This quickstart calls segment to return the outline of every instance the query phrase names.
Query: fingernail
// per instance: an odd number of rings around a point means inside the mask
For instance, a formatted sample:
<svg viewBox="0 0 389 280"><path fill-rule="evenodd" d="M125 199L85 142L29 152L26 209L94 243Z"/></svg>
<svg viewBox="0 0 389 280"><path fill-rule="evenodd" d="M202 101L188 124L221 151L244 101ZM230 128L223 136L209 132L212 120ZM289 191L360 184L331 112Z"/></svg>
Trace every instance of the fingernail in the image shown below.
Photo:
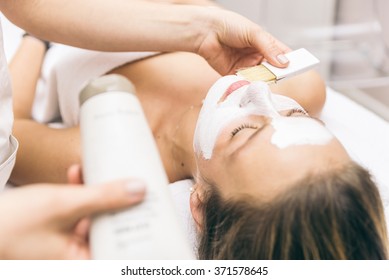
<svg viewBox="0 0 389 280"><path fill-rule="evenodd" d="M287 64L289 61L285 55L283 54L279 54L277 57L278 62L280 62L282 64Z"/></svg>
<svg viewBox="0 0 389 280"><path fill-rule="evenodd" d="M126 183L127 192L128 191L130 195L135 195L142 194L144 193L146 188L145 183L141 181L137 181L131 180Z"/></svg>

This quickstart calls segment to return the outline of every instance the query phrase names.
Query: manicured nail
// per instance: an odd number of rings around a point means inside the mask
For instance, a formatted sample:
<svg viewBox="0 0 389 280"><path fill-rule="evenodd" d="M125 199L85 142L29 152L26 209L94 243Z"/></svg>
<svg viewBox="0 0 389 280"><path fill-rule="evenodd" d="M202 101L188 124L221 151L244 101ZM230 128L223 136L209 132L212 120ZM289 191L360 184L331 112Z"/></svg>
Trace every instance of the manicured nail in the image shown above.
<svg viewBox="0 0 389 280"><path fill-rule="evenodd" d="M130 195L137 195L142 194L144 193L146 188L145 183L141 181L131 180L126 183L126 187Z"/></svg>
<svg viewBox="0 0 389 280"><path fill-rule="evenodd" d="M282 64L287 64L289 61L285 55L281 54L280 53L277 57L278 62L280 62Z"/></svg>

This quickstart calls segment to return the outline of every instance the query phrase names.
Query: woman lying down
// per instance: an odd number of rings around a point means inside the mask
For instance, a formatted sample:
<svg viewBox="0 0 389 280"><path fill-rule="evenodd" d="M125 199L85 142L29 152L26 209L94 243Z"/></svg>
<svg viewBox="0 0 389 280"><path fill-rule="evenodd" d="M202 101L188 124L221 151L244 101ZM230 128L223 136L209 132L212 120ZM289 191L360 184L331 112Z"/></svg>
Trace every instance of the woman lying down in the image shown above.
<svg viewBox="0 0 389 280"><path fill-rule="evenodd" d="M134 55L141 60L132 61L134 54L98 53L69 48L60 54L66 58L59 60L53 75L65 129L52 128L31 119L31 105L44 51L38 40L26 37L11 67L15 91L15 134L21 144L12 180L16 185L37 182L62 182L66 180L66 169L72 164L80 162L80 140L78 124L78 94L90 79L108 73L121 74L133 82L153 133L170 182L191 178L195 181L190 198L190 209L198 231L198 258L204 259L387 259L387 235L381 199L377 188L368 171L352 161L344 148L319 119L315 118L320 112L325 100L325 88L319 76L311 71L269 88L265 83L250 83L236 76L221 77L200 57L190 53L142 54Z"/></svg>

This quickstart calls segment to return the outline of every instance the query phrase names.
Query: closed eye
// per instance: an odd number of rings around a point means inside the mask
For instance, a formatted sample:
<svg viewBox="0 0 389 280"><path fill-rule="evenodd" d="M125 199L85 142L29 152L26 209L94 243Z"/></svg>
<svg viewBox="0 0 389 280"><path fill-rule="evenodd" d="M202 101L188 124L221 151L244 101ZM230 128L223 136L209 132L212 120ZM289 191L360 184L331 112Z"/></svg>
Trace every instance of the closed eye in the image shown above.
<svg viewBox="0 0 389 280"><path fill-rule="evenodd" d="M243 123L245 124L242 124L235 128L231 131L231 138L235 136L237 134L244 129L258 129L258 126L257 126L253 124L247 123Z"/></svg>
<svg viewBox="0 0 389 280"><path fill-rule="evenodd" d="M289 117L307 117L314 120L318 122L322 125L325 126L325 123L321 120L315 117L309 116L309 114L304 110L299 108L295 108L287 112L286 116Z"/></svg>
<svg viewBox="0 0 389 280"><path fill-rule="evenodd" d="M294 114L298 113L302 114L306 116L310 116L309 115L304 109L300 108L294 108L290 110L289 110L287 114L285 115L288 117L293 115Z"/></svg>

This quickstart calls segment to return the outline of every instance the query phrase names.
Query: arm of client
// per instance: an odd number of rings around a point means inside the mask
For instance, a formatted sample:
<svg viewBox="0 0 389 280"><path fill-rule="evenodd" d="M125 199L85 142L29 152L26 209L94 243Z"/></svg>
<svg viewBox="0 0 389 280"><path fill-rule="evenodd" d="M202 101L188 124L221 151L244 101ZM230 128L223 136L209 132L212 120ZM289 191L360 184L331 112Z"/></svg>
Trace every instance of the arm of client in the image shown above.
<svg viewBox="0 0 389 280"><path fill-rule="evenodd" d="M60 129L51 128L43 124L38 123L31 119L32 104L34 99L36 86L40 73L41 66L45 55L45 46L43 42L31 36L24 36L20 45L9 65L13 88L14 101L13 105L15 121L13 132L20 144L17 156L18 165L13 171L10 180L13 184L18 185L28 182L66 182L66 170L74 163L79 163L79 143L78 128ZM47 167L56 162L56 168L51 169ZM18 178L24 178L20 181Z"/></svg>

